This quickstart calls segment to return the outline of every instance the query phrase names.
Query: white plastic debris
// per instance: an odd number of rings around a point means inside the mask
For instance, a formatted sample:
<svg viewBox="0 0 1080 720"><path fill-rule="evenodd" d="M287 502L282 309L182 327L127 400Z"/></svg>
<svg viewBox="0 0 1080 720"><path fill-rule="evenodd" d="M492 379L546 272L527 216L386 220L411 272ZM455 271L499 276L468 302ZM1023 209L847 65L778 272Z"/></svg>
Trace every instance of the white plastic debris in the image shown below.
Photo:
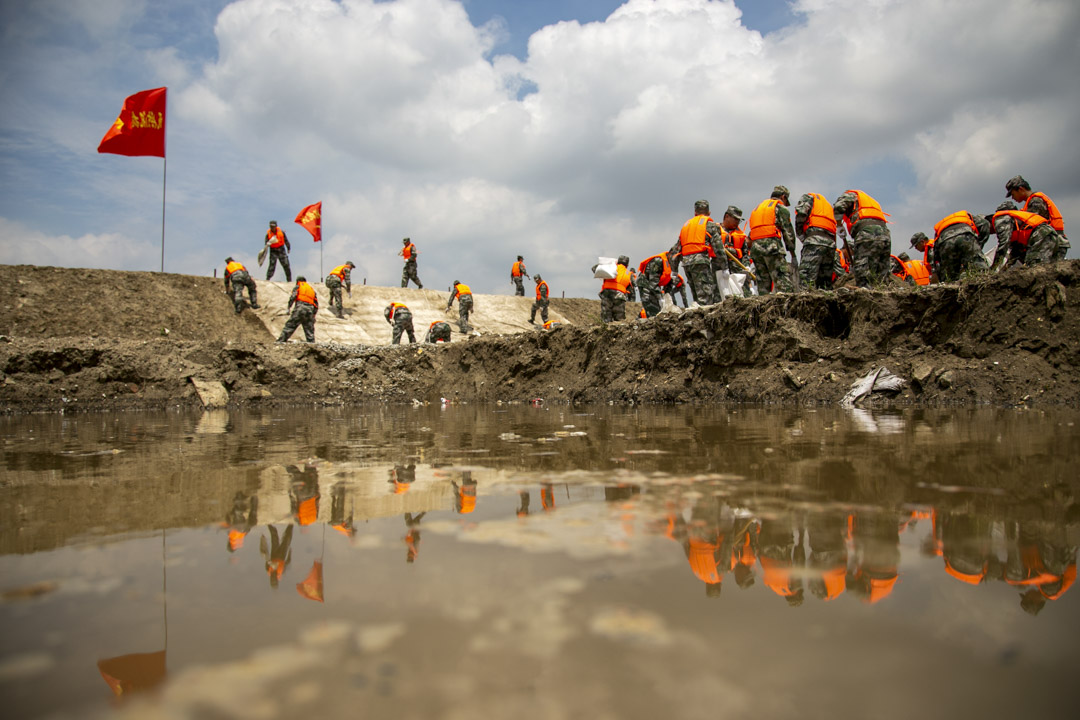
<svg viewBox="0 0 1080 720"><path fill-rule="evenodd" d="M840 402L841 407L854 407L859 400L875 392L897 392L903 388L905 381L894 375L885 366L874 370L858 380L853 384L851 389Z"/></svg>

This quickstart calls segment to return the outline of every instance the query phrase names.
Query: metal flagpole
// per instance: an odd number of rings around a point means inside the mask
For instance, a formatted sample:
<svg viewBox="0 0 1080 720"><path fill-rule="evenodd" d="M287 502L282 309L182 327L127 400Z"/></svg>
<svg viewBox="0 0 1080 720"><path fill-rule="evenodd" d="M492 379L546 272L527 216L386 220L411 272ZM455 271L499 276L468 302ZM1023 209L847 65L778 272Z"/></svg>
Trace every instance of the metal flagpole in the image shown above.
<svg viewBox="0 0 1080 720"><path fill-rule="evenodd" d="M163 185L162 208L162 226L161 243L162 247L161 252L161 272L164 272L165 233L165 204L166 182L167 157L163 157Z"/></svg>

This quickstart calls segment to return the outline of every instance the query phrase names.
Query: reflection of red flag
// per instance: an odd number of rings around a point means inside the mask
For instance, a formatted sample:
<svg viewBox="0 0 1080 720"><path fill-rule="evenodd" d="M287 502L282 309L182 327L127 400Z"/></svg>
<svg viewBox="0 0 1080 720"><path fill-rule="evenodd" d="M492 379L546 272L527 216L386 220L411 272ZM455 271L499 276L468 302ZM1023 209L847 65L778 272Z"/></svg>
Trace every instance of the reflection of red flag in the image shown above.
<svg viewBox="0 0 1080 720"><path fill-rule="evenodd" d="M303 582L296 585L298 593L305 598L319 602L324 602L323 572L323 567L321 562L316 559L311 570Z"/></svg>
<svg viewBox="0 0 1080 720"><path fill-rule="evenodd" d="M137 653L99 660L98 667L102 676L117 697L152 688L160 684L166 678L166 653L164 650L152 653Z"/></svg>
<svg viewBox="0 0 1080 720"><path fill-rule="evenodd" d="M166 87L136 93L126 99L122 109L113 125L105 135L98 147L98 152L132 156L152 156L165 157Z"/></svg>
<svg viewBox="0 0 1080 720"><path fill-rule="evenodd" d="M299 214L295 217L295 222L299 224L306 229L312 234L314 242L321 242L321 201L310 205L301 210Z"/></svg>

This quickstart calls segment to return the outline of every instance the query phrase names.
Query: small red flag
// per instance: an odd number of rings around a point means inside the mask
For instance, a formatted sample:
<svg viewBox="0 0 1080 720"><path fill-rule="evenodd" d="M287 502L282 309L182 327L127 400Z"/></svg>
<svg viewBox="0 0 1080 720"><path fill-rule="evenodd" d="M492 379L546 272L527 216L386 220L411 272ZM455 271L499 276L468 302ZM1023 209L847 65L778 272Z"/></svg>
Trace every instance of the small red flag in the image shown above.
<svg viewBox="0 0 1080 720"><path fill-rule="evenodd" d="M137 93L127 98L121 111L113 125L105 135L98 147L98 153L109 153L130 156L152 156L165 157L166 88L162 87Z"/></svg>
<svg viewBox="0 0 1080 720"><path fill-rule="evenodd" d="M307 599L313 600L322 603L324 602L323 566L321 561L316 560L304 581L295 585L299 594Z"/></svg>
<svg viewBox="0 0 1080 720"><path fill-rule="evenodd" d="M294 221L309 231L313 237L314 242L321 242L321 201L303 208L296 217Z"/></svg>

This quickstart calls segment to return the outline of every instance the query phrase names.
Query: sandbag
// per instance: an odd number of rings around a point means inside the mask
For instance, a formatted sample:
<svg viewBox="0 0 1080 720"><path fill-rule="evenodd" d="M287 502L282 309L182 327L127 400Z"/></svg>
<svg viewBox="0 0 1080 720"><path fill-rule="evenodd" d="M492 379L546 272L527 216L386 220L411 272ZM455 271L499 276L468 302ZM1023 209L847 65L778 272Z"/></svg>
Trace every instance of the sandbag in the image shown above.
<svg viewBox="0 0 1080 720"><path fill-rule="evenodd" d="M616 279L617 275L617 258L598 257L598 262L594 269L594 278L599 279Z"/></svg>

